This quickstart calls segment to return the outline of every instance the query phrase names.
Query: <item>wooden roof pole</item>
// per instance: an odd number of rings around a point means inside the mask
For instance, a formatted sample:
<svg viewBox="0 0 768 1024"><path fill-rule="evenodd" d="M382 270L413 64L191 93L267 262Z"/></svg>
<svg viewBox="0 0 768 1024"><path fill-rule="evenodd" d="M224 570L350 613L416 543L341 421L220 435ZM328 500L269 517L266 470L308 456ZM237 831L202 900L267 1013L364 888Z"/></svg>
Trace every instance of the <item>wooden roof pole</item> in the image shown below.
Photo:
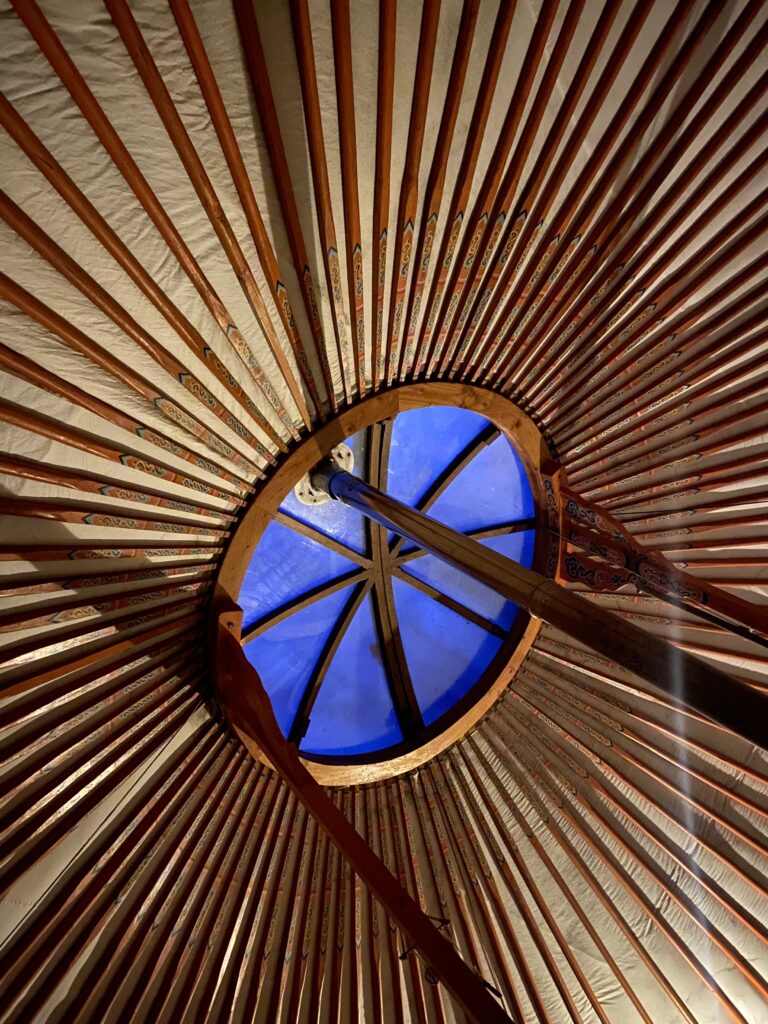
<svg viewBox="0 0 768 1024"><path fill-rule="evenodd" d="M575 639L646 680L678 702L692 708L762 747L768 747L768 699L762 694L655 635L585 600L582 596L492 550L396 500L341 469L327 458L312 472L312 484L463 571Z"/></svg>
<svg viewBox="0 0 768 1024"><path fill-rule="evenodd" d="M563 537L575 546L589 551L591 543L597 540L601 554L609 563L633 571L638 587L673 603L681 604L695 614L702 612L725 617L728 621L721 623L724 627L757 643L765 644L768 633L768 613L764 607L731 594L715 584L680 569L654 546L638 544L629 532L609 511L566 487L561 489L563 514L560 531Z"/></svg>
<svg viewBox="0 0 768 1024"><path fill-rule="evenodd" d="M379 900L430 969L471 1019L479 1024L512 1024L512 1020L492 995L481 978L470 968L374 852L303 765L294 747L285 740L276 721L270 700L257 674L246 658L239 639L243 612L226 597L219 601L213 624L214 666L219 702L247 747L250 740L258 745L298 799L324 830L364 883Z"/></svg>

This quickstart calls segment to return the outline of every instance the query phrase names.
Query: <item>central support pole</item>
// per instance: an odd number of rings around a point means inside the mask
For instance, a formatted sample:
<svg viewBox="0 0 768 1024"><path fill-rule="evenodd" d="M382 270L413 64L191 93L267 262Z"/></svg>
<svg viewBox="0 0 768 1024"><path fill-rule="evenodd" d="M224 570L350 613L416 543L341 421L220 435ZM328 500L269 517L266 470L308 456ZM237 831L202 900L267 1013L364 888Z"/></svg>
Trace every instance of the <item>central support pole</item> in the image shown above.
<svg viewBox="0 0 768 1024"><path fill-rule="evenodd" d="M647 681L673 699L763 747L768 747L768 700L763 694L664 640L591 603L579 595L400 502L340 468L332 459L323 460L310 474L313 487L350 506L395 533L406 538L469 575L589 648L607 657Z"/></svg>

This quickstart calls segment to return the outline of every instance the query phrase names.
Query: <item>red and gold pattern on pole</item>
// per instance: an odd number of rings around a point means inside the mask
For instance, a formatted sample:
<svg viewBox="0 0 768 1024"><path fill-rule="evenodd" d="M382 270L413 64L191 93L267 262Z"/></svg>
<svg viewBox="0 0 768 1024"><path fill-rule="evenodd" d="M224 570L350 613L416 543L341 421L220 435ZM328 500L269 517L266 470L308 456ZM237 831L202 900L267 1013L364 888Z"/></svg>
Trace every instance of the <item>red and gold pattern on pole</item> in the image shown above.
<svg viewBox="0 0 768 1024"><path fill-rule="evenodd" d="M768 636L768 613L758 605L743 600L678 568L657 550L639 545L624 527L609 513L564 486L561 490L561 535L564 541L591 556L597 556L612 566L611 570L589 558L562 551L560 573L564 579L574 582L585 581L596 589L615 589L630 582L658 596L668 595L689 605L725 617L755 633Z"/></svg>

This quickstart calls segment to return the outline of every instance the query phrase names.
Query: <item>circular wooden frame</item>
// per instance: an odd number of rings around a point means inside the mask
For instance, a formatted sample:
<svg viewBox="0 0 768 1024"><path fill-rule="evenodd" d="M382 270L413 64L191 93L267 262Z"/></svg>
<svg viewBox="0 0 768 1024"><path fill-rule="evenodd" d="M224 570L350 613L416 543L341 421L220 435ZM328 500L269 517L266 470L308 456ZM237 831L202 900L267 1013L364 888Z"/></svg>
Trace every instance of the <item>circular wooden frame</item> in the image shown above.
<svg viewBox="0 0 768 1024"><path fill-rule="evenodd" d="M433 406L453 406L467 409L486 417L513 443L527 471L536 509L537 537L533 567L541 572L546 561L548 536L540 471L552 471L553 459L536 425L512 401L486 389L466 384L436 382L401 385L365 398L342 412L300 442L261 483L229 543L218 572L217 591L237 603L243 579L260 539L288 492L334 446L364 428L408 410ZM325 785L353 785L379 781L414 769L437 755L473 728L505 691L538 635L541 620L528 618L516 635L500 669L494 659L495 679L463 713L418 747L400 755L367 763L333 763L303 758L303 762L318 781ZM270 763L252 741L240 734L252 755L266 764Z"/></svg>

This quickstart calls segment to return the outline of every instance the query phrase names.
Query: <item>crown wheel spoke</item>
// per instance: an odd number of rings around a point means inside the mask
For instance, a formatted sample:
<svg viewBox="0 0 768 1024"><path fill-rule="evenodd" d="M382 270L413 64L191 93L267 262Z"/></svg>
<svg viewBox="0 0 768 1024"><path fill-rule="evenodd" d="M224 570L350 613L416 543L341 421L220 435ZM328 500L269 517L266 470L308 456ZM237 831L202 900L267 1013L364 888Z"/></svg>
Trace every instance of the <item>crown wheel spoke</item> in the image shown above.
<svg viewBox="0 0 768 1024"><path fill-rule="evenodd" d="M369 533L373 566L375 618L383 660L397 717L404 739L413 740L424 728L424 723L413 686L400 632L392 584L390 553L386 529L372 522ZM385 488L387 483L389 455L392 431L392 421L388 420L371 426L368 463L368 479L376 487Z"/></svg>

